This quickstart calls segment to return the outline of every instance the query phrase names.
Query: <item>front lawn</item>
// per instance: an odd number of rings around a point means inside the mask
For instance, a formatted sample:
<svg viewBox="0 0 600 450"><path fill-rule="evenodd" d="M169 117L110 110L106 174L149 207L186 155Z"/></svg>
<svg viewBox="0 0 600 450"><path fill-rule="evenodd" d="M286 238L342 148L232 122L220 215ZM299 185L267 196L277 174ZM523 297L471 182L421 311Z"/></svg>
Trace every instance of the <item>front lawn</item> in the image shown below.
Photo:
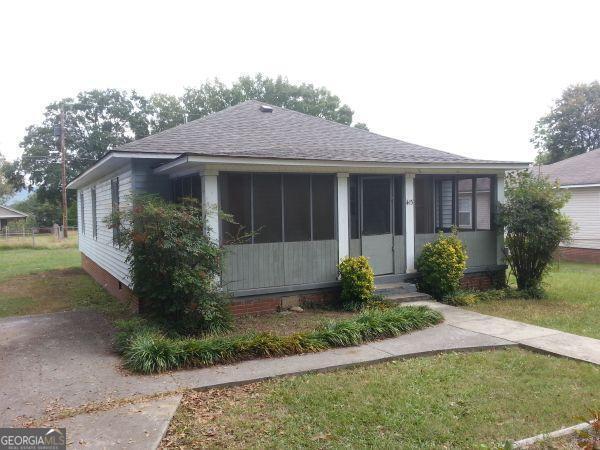
<svg viewBox="0 0 600 450"><path fill-rule="evenodd" d="M600 406L600 367L589 364L532 353L518 349L464 354L450 354L419 358L323 374L315 374L274 380L241 387L187 393L162 443L163 448L231 447L236 448L473 448L484 444L492 446L510 439L519 439L578 423L578 417L587 414L589 408Z"/></svg>
<svg viewBox="0 0 600 450"><path fill-rule="evenodd" d="M15 276L29 274L51 270L72 268L81 266L81 257L79 251L76 247L69 247L67 248L38 248L34 249L22 248L0 248L0 282L5 281Z"/></svg>
<svg viewBox="0 0 600 450"><path fill-rule="evenodd" d="M548 298L541 300L520 299L506 300L483 301L469 308L478 312L524 322L599 339L600 335L600 265L571 263L562 262L554 266L546 278Z"/></svg>
<svg viewBox="0 0 600 450"><path fill-rule="evenodd" d="M80 268L70 268L72 269L54 270L35 274L15 276L7 280L0 282L0 317L48 313L80 309L94 309L105 313L112 317L120 317L127 316L127 308L108 293Z"/></svg>

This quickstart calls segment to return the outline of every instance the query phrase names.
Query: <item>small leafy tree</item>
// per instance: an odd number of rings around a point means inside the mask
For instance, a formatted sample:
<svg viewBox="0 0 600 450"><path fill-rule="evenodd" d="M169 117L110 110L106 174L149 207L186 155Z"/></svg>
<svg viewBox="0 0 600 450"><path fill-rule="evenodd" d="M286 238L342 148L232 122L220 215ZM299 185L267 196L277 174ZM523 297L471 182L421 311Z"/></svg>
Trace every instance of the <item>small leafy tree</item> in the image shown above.
<svg viewBox="0 0 600 450"><path fill-rule="evenodd" d="M537 297L541 294L543 276L547 270L555 252L561 242L570 241L572 234L572 226L570 220L560 212L570 197L568 193L546 179L536 176L527 170L507 175L505 189L506 202L499 206L499 224L503 226L506 234L505 245L508 249L506 260L516 278L518 289Z"/></svg>
<svg viewBox="0 0 600 450"><path fill-rule="evenodd" d="M217 332L229 329L231 325L231 317L223 294L216 281L221 273L222 249L207 236L209 229L198 202L193 199L186 199L180 204L169 203L157 196L146 195L132 198L134 207L118 213L110 218L109 227L119 226L118 244L128 249L127 259L130 265L134 294L143 301L143 313L173 330L187 334L203 332Z"/></svg>
<svg viewBox="0 0 600 450"><path fill-rule="evenodd" d="M455 293L460 286L460 281L466 268L467 254L462 241L459 239L455 230L450 234L445 234L440 232L436 240L425 245L417 260L417 268L421 276L419 283L419 288L425 292L440 300Z"/></svg>

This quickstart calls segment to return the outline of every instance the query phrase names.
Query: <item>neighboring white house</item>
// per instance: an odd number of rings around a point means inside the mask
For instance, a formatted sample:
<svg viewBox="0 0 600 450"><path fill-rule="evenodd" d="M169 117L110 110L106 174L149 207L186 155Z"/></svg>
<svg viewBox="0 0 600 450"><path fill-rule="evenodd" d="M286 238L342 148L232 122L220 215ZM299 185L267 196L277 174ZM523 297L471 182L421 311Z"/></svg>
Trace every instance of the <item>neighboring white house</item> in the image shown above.
<svg viewBox="0 0 600 450"><path fill-rule="evenodd" d="M580 155L534 169L552 181L557 181L563 189L568 190L571 196L563 211L572 220L576 227L572 241L561 245L561 258L575 261L600 263L600 148Z"/></svg>
<svg viewBox="0 0 600 450"><path fill-rule="evenodd" d="M114 294L120 296L131 287L125 252L113 243L113 230L108 229L103 220L114 208L124 208L130 193L156 193L174 202L186 195L199 198L203 205L214 205L233 216L239 225L220 221L215 208L207 208L213 239L225 247L226 255L221 283L234 297L234 311L258 312L273 307L283 295L314 298L338 288L337 263L346 256L363 255L368 257L379 281L389 283L414 277L416 258L425 244L435 239L438 231L457 226L469 252L467 275L471 284L485 286L504 276L505 267L502 255L502 233L495 228L493 218L497 202L503 200L504 171L526 168L528 163L476 160L386 137L312 116L254 101L247 101L206 117L124 145L111 151L69 184L69 188L78 190L79 247L83 255L83 267ZM240 225L255 233L247 243L231 245L230 239Z"/></svg>

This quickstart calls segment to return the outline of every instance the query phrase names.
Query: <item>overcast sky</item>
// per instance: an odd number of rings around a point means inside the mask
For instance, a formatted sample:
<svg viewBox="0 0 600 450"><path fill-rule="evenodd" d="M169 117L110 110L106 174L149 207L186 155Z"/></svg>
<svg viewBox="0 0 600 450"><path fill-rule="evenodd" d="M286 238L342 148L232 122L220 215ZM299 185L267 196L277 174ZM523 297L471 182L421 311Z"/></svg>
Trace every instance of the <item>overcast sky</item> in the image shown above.
<svg viewBox="0 0 600 450"><path fill-rule="evenodd" d="M244 74L286 75L292 82L308 82L329 88L355 111L355 121L365 121L373 132L472 157L508 160L532 160L536 153L529 141L535 124L567 85L600 79L598 18L600 14L600 1L416 1L409 2L347 1L193 1L50 1L4 1L0 18L1 65L0 76L0 152L11 160L20 154L19 144L27 125L41 122L43 109L49 102L92 88L134 88L147 95L156 92L180 94L183 88L217 77L227 83Z"/></svg>

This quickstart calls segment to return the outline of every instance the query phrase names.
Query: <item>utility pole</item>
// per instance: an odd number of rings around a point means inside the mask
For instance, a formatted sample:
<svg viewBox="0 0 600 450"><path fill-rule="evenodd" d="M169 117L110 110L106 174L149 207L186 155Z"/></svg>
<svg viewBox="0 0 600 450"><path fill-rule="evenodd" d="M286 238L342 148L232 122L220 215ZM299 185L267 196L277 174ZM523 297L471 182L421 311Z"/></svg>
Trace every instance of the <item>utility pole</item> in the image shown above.
<svg viewBox="0 0 600 450"><path fill-rule="evenodd" d="M61 160L62 164L61 171L62 195L62 215L63 235L64 239L68 237L67 226L67 201L66 178L66 165L65 142L65 118L64 111L61 111L59 118L60 122L59 139L58 143L61 154Z"/></svg>

